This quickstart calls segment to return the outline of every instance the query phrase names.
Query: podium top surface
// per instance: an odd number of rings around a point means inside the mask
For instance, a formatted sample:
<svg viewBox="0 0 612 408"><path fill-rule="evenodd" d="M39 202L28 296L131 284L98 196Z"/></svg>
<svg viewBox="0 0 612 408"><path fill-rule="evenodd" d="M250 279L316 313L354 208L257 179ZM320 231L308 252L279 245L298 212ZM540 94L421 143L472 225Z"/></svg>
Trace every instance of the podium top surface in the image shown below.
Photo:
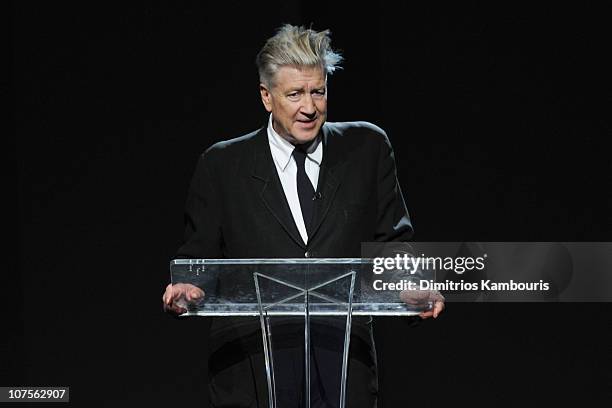
<svg viewBox="0 0 612 408"><path fill-rule="evenodd" d="M171 265L194 265L199 264L222 265L243 265L247 264L252 265L281 264L335 264L333 265L342 264L350 265L357 264L370 264L372 260L361 258L259 258L237 259L229 259L224 258L220 259L175 259L171 261Z"/></svg>
<svg viewBox="0 0 612 408"><path fill-rule="evenodd" d="M263 313L270 315L295 316L315 315L344 316L349 312L353 315L387 315L396 316L417 314L431 306L430 301L408 304L400 300L401 286L391 288L383 283L407 281L414 277L408 274L404 276L377 274L373 272L371 260L360 258L266 258L262 259L175 259L170 264L172 284L194 285L205 293L202 300L182 303L188 309L186 315L211 316L258 316Z"/></svg>

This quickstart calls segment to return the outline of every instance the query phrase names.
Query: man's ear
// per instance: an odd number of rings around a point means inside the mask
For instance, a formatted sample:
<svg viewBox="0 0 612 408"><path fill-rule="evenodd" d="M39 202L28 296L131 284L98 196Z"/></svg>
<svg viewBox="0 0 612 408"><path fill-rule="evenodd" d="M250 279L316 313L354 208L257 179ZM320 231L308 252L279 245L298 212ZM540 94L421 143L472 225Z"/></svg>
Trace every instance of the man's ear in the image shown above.
<svg viewBox="0 0 612 408"><path fill-rule="evenodd" d="M265 108L268 112L272 112L272 96L270 91L265 85L260 83L260 91L262 102Z"/></svg>

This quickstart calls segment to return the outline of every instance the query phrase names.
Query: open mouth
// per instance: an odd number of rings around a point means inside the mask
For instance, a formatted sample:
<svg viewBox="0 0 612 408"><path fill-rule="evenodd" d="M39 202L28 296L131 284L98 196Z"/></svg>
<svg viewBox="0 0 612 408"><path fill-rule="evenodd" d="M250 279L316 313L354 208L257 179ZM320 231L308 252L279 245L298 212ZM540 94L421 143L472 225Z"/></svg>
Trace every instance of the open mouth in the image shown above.
<svg viewBox="0 0 612 408"><path fill-rule="evenodd" d="M313 120L297 120L297 121L300 125L300 126L308 128L314 127L316 123L316 119L311 119Z"/></svg>

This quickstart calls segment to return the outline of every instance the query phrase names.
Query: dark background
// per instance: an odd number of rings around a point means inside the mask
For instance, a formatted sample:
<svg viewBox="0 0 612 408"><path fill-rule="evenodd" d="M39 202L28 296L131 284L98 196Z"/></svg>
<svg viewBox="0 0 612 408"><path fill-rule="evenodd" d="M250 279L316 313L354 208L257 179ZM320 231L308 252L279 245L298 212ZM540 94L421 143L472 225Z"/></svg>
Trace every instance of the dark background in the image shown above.
<svg viewBox="0 0 612 408"><path fill-rule="evenodd" d="M240 135L263 125L268 118L259 100L254 54L283 22L332 29L332 44L346 56L345 67L329 80L329 121L368 120L386 129L395 148L399 177L416 230L415 241L612 241L612 170L607 142L611 135L610 34L608 11L583 4L562 8L556 3L539 6L524 4L401 5L396 2L340 5L295 1L250 3L227 0L215 3L128 2L117 8L87 3L66 5L49 2L14 4L9 36L12 47L18 206L17 257L7 257L9 316L3 331L2 385L70 385L73 406L156 406L198 403L206 399L205 319L174 319L163 314L160 299L169 274L167 266L182 238L182 206L198 154L214 142ZM436 406L445 403L475 406L528 406L536 403L603 402L612 398L611 304L452 304L438 320L409 329L388 318L376 321L381 374L381 407Z"/></svg>

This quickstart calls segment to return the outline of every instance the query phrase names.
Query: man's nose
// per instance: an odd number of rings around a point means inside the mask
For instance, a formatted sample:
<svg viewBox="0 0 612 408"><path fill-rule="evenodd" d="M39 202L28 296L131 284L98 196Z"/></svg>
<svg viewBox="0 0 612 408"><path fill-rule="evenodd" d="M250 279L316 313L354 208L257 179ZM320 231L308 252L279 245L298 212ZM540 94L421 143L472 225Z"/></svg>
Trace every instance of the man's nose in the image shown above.
<svg viewBox="0 0 612 408"><path fill-rule="evenodd" d="M311 95L307 94L303 100L301 111L304 115L311 117L315 115L316 111L316 107L313 99Z"/></svg>

